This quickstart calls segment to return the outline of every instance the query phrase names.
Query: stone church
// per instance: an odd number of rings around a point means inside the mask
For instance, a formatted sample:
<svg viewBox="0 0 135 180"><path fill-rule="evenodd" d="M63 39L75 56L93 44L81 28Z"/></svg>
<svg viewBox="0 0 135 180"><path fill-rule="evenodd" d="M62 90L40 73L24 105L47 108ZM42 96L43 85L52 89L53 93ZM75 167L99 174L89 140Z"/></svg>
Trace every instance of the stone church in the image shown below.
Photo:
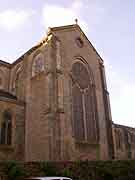
<svg viewBox="0 0 135 180"><path fill-rule="evenodd" d="M121 125L117 125L112 122L109 98L109 94L107 89L104 64L103 60L97 52L89 40L77 24L59 27L49 28L47 35L41 42L32 48L14 62L10 64L1 60L0 63L0 160L13 160L28 161L51 160L55 161L72 160L99 160L135 158L135 132L134 128L126 127Z"/></svg>

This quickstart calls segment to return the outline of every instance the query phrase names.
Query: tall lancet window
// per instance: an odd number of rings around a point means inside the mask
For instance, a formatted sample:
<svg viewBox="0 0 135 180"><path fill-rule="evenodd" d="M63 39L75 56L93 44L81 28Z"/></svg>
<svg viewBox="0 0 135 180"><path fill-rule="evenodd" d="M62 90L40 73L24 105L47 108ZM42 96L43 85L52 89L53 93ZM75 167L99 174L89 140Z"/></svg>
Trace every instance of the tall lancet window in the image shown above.
<svg viewBox="0 0 135 180"><path fill-rule="evenodd" d="M98 135L97 130L98 130L97 126L97 122L96 103L95 89L94 82L92 72L89 70L88 65L79 60L75 62L72 67L72 92L73 120L73 125L74 135L77 140L82 141L90 142L94 143L97 142L98 138Z"/></svg>
<svg viewBox="0 0 135 180"><path fill-rule="evenodd" d="M34 58L33 60L32 69L32 77L38 74L39 74L39 73L44 71L44 55L42 53L38 53Z"/></svg>
<svg viewBox="0 0 135 180"><path fill-rule="evenodd" d="M5 144L10 145L11 144L11 140L12 128L12 122L11 124L12 117L10 112L8 111L4 111L1 124L1 129L0 140L0 144Z"/></svg>

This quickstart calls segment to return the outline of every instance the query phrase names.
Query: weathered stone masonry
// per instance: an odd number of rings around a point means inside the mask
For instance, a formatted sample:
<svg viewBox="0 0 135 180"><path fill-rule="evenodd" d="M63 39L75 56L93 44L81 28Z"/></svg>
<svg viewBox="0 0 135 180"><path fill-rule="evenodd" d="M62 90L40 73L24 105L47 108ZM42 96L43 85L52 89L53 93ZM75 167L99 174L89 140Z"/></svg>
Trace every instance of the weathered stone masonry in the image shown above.
<svg viewBox="0 0 135 180"><path fill-rule="evenodd" d="M104 63L99 55L79 26L76 24L63 27L50 28L46 38L28 51L21 57L11 64L0 60L0 160L11 160L33 161L46 160L50 161L77 160L97 160L120 159L127 159L135 157L134 143L135 141L134 129L118 125L112 123L109 95L106 83Z"/></svg>

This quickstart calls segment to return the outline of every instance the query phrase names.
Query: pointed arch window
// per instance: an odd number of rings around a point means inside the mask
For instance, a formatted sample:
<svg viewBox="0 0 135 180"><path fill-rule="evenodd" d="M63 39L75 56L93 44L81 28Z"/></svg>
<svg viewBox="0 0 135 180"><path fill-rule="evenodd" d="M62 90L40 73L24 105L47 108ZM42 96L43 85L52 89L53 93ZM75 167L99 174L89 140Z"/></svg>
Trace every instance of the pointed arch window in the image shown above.
<svg viewBox="0 0 135 180"><path fill-rule="evenodd" d="M11 141L12 127L12 122L11 124L12 117L10 112L8 111L4 111L3 114L1 126L1 132L0 136L1 134L0 139L0 144L4 144L11 145Z"/></svg>
<svg viewBox="0 0 135 180"><path fill-rule="evenodd" d="M42 53L38 53L34 58L32 66L32 77L38 74L39 74L39 73L44 71L44 55Z"/></svg>
<svg viewBox="0 0 135 180"><path fill-rule="evenodd" d="M74 135L77 140L82 141L97 142L98 138L97 118L95 90L94 82L92 73L88 68L86 64L81 61L77 61L73 64L72 69L72 92L73 120L73 129Z"/></svg>

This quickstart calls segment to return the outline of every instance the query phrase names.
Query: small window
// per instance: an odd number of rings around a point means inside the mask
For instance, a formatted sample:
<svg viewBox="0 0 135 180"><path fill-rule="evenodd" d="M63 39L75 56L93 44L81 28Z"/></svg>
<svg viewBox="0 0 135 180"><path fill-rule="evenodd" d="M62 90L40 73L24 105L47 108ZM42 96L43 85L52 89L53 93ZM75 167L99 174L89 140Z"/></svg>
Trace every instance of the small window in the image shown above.
<svg viewBox="0 0 135 180"><path fill-rule="evenodd" d="M81 38L79 36L76 40L76 43L78 47L82 48L84 44Z"/></svg>
<svg viewBox="0 0 135 180"><path fill-rule="evenodd" d="M4 144L11 145L11 140L12 128L11 121L12 117L10 112L8 111L4 111L1 125L0 141L0 144Z"/></svg>
<svg viewBox="0 0 135 180"><path fill-rule="evenodd" d="M3 87L3 80L0 76L0 89L4 88Z"/></svg>

